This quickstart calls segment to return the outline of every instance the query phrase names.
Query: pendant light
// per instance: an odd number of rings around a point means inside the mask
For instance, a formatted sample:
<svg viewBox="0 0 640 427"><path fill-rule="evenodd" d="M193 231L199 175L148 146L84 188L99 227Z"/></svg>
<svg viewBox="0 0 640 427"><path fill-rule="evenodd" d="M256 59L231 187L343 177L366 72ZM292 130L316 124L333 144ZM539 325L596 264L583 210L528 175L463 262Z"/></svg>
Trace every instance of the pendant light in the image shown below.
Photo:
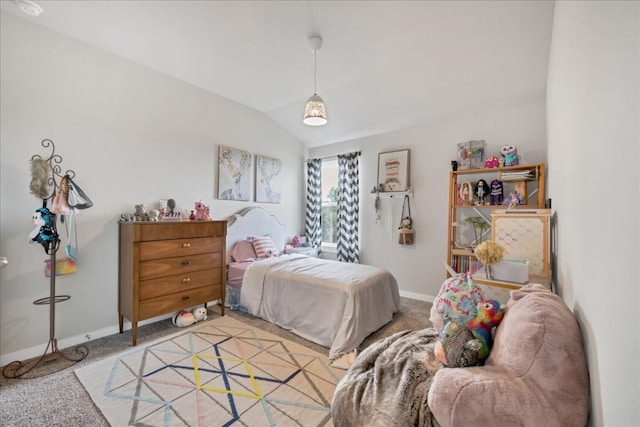
<svg viewBox="0 0 640 427"><path fill-rule="evenodd" d="M327 117L324 103L321 97L317 95L316 91L317 69L317 52L322 45L322 38L319 36L311 36L308 41L310 46L314 53L314 93L308 100L305 107L303 123L310 126L321 126L327 124Z"/></svg>

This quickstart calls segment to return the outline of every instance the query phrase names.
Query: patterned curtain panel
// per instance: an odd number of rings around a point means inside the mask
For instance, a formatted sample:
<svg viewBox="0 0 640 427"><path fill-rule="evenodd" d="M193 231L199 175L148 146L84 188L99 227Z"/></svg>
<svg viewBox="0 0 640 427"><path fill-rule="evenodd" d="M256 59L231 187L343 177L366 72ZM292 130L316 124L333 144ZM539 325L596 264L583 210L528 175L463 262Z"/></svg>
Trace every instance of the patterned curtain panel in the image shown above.
<svg viewBox="0 0 640 427"><path fill-rule="evenodd" d="M307 181L306 204L306 228L305 233L308 240L314 247L319 247L322 242L321 219L322 200L321 195L321 175L322 159L311 159L307 161Z"/></svg>
<svg viewBox="0 0 640 427"><path fill-rule="evenodd" d="M359 240L358 236L359 208L359 161L360 151L343 155L338 155L338 194L339 192L337 207L338 214L337 247L337 259L340 261L359 263Z"/></svg>

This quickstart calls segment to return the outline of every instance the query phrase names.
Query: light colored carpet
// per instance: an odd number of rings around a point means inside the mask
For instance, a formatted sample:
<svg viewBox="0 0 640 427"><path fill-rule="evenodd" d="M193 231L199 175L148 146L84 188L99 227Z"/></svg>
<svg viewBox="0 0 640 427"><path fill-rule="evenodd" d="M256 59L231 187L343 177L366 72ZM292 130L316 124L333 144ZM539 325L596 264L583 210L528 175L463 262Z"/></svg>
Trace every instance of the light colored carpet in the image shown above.
<svg viewBox="0 0 640 427"><path fill-rule="evenodd" d="M0 426L5 427L40 426L59 427L109 427L109 424L77 378L73 367L35 379L10 379L0 376ZM399 312L395 314L391 322L369 336L361 346L361 350L377 340L391 335L396 332L407 329L421 329L429 326L429 311L432 303L401 297L401 307ZM87 358L77 364L75 368L82 367L131 349L131 333L128 325L124 333L112 335L86 342L89 352ZM227 311L227 315L255 327L300 344L328 356L328 349L308 341L270 323L241 312ZM138 336L138 346L143 346L181 330L176 328L168 319L139 327ZM220 305L209 306L208 314L211 320L220 316ZM43 368L52 372L58 369L54 361L49 369L48 362Z"/></svg>
<svg viewBox="0 0 640 427"><path fill-rule="evenodd" d="M76 375L111 425L195 426L216 425L281 426L332 426L330 411L331 400L336 384L345 372L328 366L325 355L229 317L225 316L186 329L148 345L116 355L76 370Z"/></svg>

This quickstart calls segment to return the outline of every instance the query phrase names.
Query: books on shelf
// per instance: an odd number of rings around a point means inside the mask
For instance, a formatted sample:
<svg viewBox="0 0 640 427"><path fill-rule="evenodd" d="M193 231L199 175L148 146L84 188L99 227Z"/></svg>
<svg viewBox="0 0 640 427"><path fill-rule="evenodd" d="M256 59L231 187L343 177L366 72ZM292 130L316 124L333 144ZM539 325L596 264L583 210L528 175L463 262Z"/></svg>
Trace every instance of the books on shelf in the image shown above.
<svg viewBox="0 0 640 427"><path fill-rule="evenodd" d="M518 171L507 172L503 172L500 177L500 181L514 181L531 180L536 178L536 172L533 168L528 170Z"/></svg>

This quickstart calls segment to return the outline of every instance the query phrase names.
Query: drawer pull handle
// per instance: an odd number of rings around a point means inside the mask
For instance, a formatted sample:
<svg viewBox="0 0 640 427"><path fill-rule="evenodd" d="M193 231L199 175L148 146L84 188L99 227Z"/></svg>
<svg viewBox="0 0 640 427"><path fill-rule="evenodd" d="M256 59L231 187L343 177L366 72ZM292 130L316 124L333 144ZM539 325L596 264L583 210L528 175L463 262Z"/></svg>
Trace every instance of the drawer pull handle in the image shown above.
<svg viewBox="0 0 640 427"><path fill-rule="evenodd" d="M185 266L188 266L190 263L190 261L188 260L186 260L181 263Z"/></svg>
<svg viewBox="0 0 640 427"><path fill-rule="evenodd" d="M192 245L189 243L183 243L182 246L184 248L188 248Z"/></svg>
<svg viewBox="0 0 640 427"><path fill-rule="evenodd" d="M185 278L181 281L184 283L189 283L191 279L189 278Z"/></svg>
<svg viewBox="0 0 640 427"><path fill-rule="evenodd" d="M181 298L186 301L187 300L189 299L189 296L186 296L186 295Z"/></svg>

